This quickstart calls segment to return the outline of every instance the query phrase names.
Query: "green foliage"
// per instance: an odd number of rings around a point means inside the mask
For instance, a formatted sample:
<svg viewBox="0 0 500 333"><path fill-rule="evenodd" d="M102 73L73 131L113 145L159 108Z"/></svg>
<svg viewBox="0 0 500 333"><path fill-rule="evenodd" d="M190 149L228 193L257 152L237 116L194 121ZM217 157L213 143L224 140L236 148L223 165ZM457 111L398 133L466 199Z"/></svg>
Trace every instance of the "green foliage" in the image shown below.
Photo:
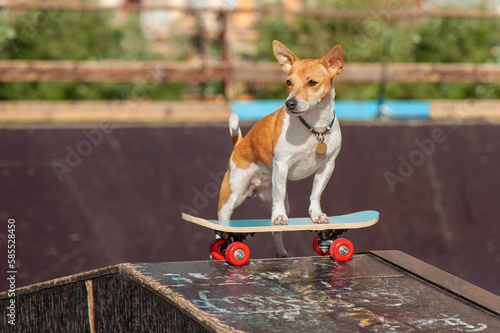
<svg viewBox="0 0 500 333"><path fill-rule="evenodd" d="M276 39L282 42L301 58L314 58L324 54L336 44L342 44L347 68L350 62L380 62L382 56L387 55L392 63L404 62L471 63L491 63L496 61L493 50L500 45L500 21L495 19L474 19L440 18L418 19L411 20L397 19L392 20L390 16L391 10L404 10L404 5L393 2L397 7L386 9L386 16L357 19L296 17L292 18L269 16L263 16L259 28L261 37L258 43L258 53L254 60L259 61L274 61L272 50L272 41ZM386 99L425 99L500 98L500 84L452 83L424 84L420 83L408 83L404 84L388 84L386 90ZM378 99L379 84L337 84L337 96L342 99ZM335 1L335 8L352 9L375 9L382 2L375 0L365 2ZM279 93L267 89L266 93L272 96L287 94L283 85ZM256 97L264 97L263 90L256 90ZM328 9L328 1L318 5Z"/></svg>
<svg viewBox="0 0 500 333"><path fill-rule="evenodd" d="M382 56L387 55L392 63L405 62L440 62L489 63L496 62L494 49L500 50L500 21L495 19L464 19L442 18L416 19L391 19L391 12L397 10L410 10L415 1L399 1L368 0L362 1L340 0L315 0L315 8L384 10L384 17L375 16L361 19L262 16L257 28L261 36L257 43L258 52L246 57L258 61L275 61L271 46L274 39L280 40L302 58L316 57L325 53L336 44L342 45L346 62L345 69L353 62L379 62ZM0 59L23 60L160 60L160 56L148 52L148 43L141 31L138 15L132 15L125 24L117 24L112 13L39 11L19 13L0 11ZM179 99L196 88L183 83L97 83L63 82L0 82L0 99L60 100L65 99L122 99L137 98L160 99ZM386 99L429 99L500 98L500 84L452 83L409 83L399 84L389 83L386 87ZM339 99L378 99L379 84L340 84L336 86ZM257 98L284 98L288 94L283 84L255 85L253 93ZM205 90L217 94L223 90L220 82L204 84ZM216 58L221 55L213 50L220 50L219 40L212 40L209 46L212 54ZM177 36L183 46L191 39L185 36Z"/></svg>
<svg viewBox="0 0 500 333"><path fill-rule="evenodd" d="M0 59L23 60L107 60L111 59L128 60L158 60L159 56L147 52L147 42L140 29L139 17L133 14L125 24L119 25L114 22L112 13L79 12L30 11L20 14L4 13L0 14ZM69 82L0 82L0 99L57 100L70 99L74 100L85 99L121 99L138 98L161 99L178 99L182 97L186 85L182 83L91 83Z"/></svg>

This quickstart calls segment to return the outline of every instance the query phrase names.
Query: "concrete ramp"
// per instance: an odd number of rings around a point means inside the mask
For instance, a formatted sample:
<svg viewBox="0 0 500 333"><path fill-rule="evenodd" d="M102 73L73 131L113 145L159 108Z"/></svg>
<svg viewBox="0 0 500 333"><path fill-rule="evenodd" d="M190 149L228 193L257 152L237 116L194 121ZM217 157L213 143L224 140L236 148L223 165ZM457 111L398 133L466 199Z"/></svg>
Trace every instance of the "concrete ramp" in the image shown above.
<svg viewBox="0 0 500 333"><path fill-rule="evenodd" d="M127 263L21 288L16 291L15 305L16 327L9 325L4 321L1 331L40 332L247 332L287 331L292 332L347 332L370 331L377 332L455 331L470 332L475 331L500 332L500 297L492 294L399 251L377 251L356 255L347 263L338 263L327 257L310 257L283 259L256 259L241 267L235 267L220 261L157 263ZM0 293L0 303L5 310L10 301L8 292ZM2 317L7 318L7 309Z"/></svg>

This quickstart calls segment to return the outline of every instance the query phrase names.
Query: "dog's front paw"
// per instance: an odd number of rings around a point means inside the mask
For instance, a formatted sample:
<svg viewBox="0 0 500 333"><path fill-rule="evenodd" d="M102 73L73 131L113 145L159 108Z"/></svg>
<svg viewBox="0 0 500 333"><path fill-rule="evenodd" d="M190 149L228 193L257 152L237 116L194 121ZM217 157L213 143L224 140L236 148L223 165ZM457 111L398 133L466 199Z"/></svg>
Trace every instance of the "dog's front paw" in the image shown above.
<svg viewBox="0 0 500 333"><path fill-rule="evenodd" d="M325 213L321 213L317 214L311 213L310 215L311 219L314 223L321 224L326 224L331 222Z"/></svg>
<svg viewBox="0 0 500 333"><path fill-rule="evenodd" d="M288 217L285 215L279 215L277 216L272 218L272 223L276 225L287 225L288 223Z"/></svg>

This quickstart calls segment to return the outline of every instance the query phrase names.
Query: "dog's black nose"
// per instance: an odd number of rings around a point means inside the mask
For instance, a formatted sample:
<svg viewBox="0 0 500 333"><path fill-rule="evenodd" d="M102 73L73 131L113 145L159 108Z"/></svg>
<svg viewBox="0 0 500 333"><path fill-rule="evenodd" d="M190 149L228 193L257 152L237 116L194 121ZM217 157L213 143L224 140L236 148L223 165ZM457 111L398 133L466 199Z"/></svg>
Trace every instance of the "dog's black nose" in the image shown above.
<svg viewBox="0 0 500 333"><path fill-rule="evenodd" d="M297 100L294 98L290 98L292 99L288 99L285 103L286 107L291 111L295 109L297 105Z"/></svg>

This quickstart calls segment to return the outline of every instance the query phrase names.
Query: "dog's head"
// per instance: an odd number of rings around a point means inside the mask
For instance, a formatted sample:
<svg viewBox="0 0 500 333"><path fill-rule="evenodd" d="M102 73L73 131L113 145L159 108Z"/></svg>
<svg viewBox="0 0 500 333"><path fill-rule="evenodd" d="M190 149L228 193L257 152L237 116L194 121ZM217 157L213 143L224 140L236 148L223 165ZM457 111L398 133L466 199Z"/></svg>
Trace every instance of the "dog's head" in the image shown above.
<svg viewBox="0 0 500 333"><path fill-rule="evenodd" d="M341 46L337 45L330 50L325 56L320 59L300 59L280 42L275 40L273 43L273 48L274 54L280 64L283 71L287 74L286 83L289 91L289 95L285 104L288 112L297 115L303 114L316 105L327 99L331 92L332 86L332 79L343 71L344 60Z"/></svg>

